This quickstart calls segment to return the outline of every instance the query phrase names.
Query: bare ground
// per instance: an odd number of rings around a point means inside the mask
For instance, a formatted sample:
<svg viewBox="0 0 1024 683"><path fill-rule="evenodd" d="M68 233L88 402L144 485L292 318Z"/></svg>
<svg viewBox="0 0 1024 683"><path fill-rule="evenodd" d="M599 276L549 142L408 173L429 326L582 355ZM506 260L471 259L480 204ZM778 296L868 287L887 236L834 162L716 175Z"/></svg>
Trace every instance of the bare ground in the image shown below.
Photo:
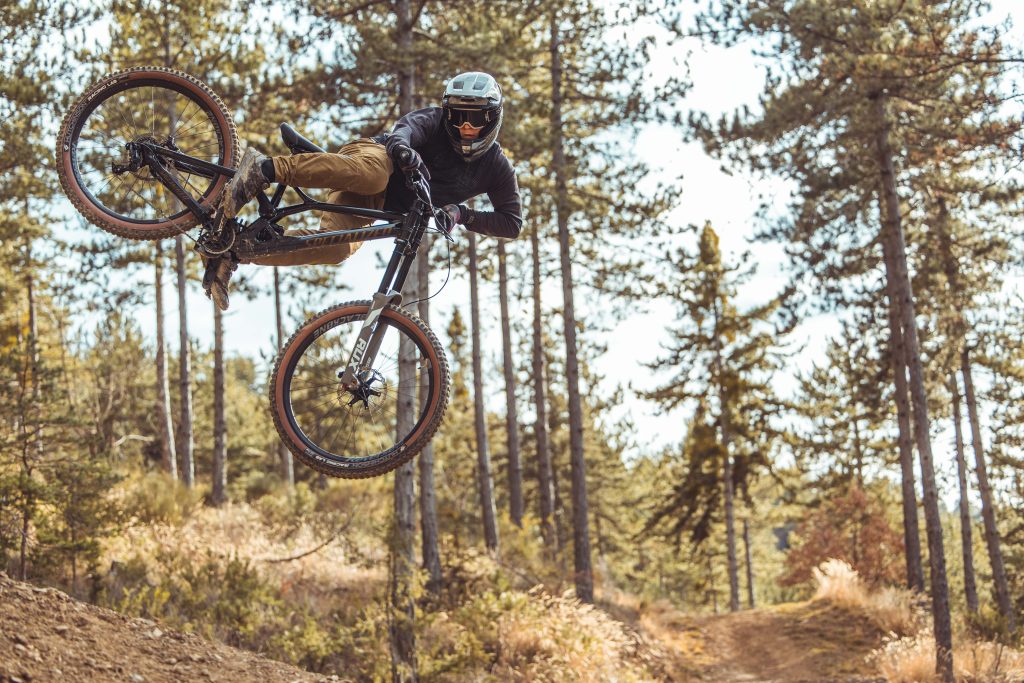
<svg viewBox="0 0 1024 683"><path fill-rule="evenodd" d="M777 606L769 609L746 611L710 619L705 624L709 650L715 659L706 670L704 678L720 682L807 683L829 681L848 683L878 680L873 666L867 664L866 657L881 644L883 633L865 619L824 601Z"/></svg>
<svg viewBox="0 0 1024 683"><path fill-rule="evenodd" d="M128 617L109 610L80 602L55 589L38 587L14 581L0 572L0 683L51 681L71 681L149 683L169 683L182 681L287 683L329 680L255 654L203 639L199 636L163 630L155 622Z"/></svg>
<svg viewBox="0 0 1024 683"><path fill-rule="evenodd" d="M663 605L647 608L640 614L611 609L620 618L630 623L662 648L669 660L668 677L672 681L731 683L885 683L867 657L882 644L884 633L865 617L822 600L782 605L721 615L694 615L682 613Z"/></svg>

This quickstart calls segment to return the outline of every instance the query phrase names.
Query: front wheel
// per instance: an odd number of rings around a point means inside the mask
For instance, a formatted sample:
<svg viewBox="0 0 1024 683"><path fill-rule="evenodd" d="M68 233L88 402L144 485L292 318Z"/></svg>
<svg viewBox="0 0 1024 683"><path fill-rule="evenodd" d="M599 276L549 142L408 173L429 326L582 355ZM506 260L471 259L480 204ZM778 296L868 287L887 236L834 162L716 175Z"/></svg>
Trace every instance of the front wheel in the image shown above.
<svg viewBox="0 0 1024 683"><path fill-rule="evenodd" d="M368 300L337 305L310 318L280 351L272 376L270 388L271 412L280 437L299 461L320 472L341 478L363 478L385 474L412 458L430 441L441 422L447 405L450 381L447 360L436 336L421 320L401 308L390 305L382 310L378 324L385 326L383 340L372 369L358 389L343 387L340 379L370 307Z"/></svg>

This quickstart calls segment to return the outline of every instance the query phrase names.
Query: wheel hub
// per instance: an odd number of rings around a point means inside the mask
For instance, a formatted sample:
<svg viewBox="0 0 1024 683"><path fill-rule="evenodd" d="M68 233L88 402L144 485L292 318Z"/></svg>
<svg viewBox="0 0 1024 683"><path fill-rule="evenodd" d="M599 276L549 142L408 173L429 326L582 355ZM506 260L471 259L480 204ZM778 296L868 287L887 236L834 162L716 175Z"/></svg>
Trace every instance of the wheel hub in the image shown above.
<svg viewBox="0 0 1024 683"><path fill-rule="evenodd" d="M341 403L351 407L355 406L361 403L364 409L370 410L380 402L376 402L371 406L371 399L386 396L387 390L387 385L383 376L376 370L371 370L366 373L360 373L357 377L357 384L353 386L340 385L338 389L338 398ZM339 377L343 374L339 372ZM377 387L373 385L379 383Z"/></svg>
<svg viewBox="0 0 1024 683"><path fill-rule="evenodd" d="M147 144L163 147L179 152L170 135L162 140L151 134L142 134L137 136L125 145L125 152L121 163L112 163L111 168L113 173L119 175L126 172L130 173L135 177L146 182L156 180L149 167L144 161L141 146ZM174 161L168 158L162 160L169 170L173 172L174 168Z"/></svg>

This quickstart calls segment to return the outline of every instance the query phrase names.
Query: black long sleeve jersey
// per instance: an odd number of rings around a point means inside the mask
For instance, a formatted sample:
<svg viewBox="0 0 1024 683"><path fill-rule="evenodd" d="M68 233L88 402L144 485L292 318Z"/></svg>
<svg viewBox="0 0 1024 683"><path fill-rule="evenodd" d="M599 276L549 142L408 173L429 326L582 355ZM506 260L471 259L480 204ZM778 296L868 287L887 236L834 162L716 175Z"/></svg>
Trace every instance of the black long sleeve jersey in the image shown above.
<svg viewBox="0 0 1024 683"><path fill-rule="evenodd" d="M420 154L430 173L430 186L433 203L438 207L450 204L461 204L480 194L486 193L495 211L471 211L465 221L468 229L481 234L513 239L519 235L522 224L522 206L514 168L496 141L479 159L467 162L455 151L444 129L442 107L431 107L411 112L400 118L391 133L377 136L374 140L383 144L391 136L399 137ZM406 211L411 207L414 197L413 191L406 186L404 174L396 168L389 180L384 206L385 210Z"/></svg>

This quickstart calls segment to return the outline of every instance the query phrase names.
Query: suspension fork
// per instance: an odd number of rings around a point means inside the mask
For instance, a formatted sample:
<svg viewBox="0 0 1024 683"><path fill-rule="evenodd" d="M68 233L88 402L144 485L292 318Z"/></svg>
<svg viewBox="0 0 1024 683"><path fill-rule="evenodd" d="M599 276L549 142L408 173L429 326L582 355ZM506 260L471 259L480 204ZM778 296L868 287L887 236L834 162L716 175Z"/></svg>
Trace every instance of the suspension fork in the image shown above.
<svg viewBox="0 0 1024 683"><path fill-rule="evenodd" d="M401 232L395 242L395 249L388 264L377 292L373 295L370 308L357 338L345 369L339 373L342 385L348 388L355 388L368 377L383 340L386 326L379 323L380 315L388 304L400 305L402 300L401 292L419 248L426 227L425 209L418 200L413 209L407 216Z"/></svg>

